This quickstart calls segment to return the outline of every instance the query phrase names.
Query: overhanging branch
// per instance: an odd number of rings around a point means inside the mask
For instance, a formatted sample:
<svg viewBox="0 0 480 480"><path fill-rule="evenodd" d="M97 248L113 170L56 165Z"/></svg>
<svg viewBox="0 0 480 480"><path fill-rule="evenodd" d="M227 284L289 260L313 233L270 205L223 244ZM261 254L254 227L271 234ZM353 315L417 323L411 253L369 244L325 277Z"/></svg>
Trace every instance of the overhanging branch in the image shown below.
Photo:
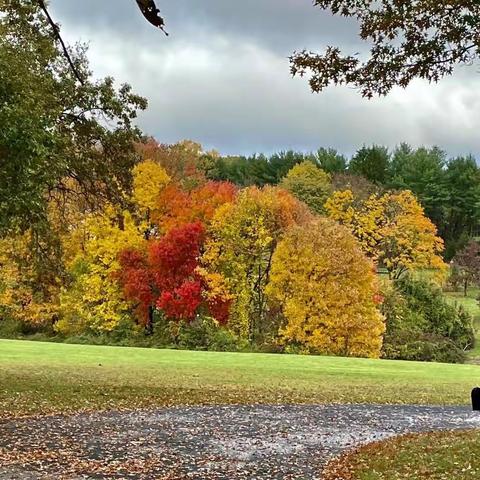
<svg viewBox="0 0 480 480"><path fill-rule="evenodd" d="M67 47L62 37L61 38L60 30L57 24L55 23L50 15L45 3L44 0L37 0L42 10L47 17L48 21L51 26L55 37L61 45L64 55L67 60L74 75L80 84L84 85L84 81L81 76L72 59L69 52Z"/></svg>

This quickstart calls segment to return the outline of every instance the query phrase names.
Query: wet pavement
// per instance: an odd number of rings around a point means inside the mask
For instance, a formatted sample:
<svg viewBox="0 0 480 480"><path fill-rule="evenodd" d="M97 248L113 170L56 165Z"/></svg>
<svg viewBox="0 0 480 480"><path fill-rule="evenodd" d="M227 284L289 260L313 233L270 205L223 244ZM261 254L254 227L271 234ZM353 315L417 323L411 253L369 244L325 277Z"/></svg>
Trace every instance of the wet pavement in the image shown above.
<svg viewBox="0 0 480 480"><path fill-rule="evenodd" d="M328 460L350 448L403 433L472 428L480 428L480 414L472 412L466 407L436 407L369 405L300 405L296 406L245 406L183 407L126 413L98 413L4 421L0 421L0 480L95 479L139 479L174 480L187 479L258 480L321 479L321 471Z"/></svg>

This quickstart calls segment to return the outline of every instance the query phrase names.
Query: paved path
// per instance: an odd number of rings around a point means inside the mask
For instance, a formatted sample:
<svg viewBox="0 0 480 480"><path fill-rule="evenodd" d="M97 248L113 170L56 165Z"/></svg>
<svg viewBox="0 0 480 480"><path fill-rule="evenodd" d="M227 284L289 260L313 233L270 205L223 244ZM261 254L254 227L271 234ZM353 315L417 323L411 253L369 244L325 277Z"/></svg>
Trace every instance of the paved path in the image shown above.
<svg viewBox="0 0 480 480"><path fill-rule="evenodd" d="M329 458L357 445L404 433L444 429L480 428L480 415L462 407L370 406L315 405L311 406L241 406L177 408L145 412L93 414L0 422L0 480L67 479L154 479L158 480L203 479L254 479L258 480L321 479L321 469Z"/></svg>

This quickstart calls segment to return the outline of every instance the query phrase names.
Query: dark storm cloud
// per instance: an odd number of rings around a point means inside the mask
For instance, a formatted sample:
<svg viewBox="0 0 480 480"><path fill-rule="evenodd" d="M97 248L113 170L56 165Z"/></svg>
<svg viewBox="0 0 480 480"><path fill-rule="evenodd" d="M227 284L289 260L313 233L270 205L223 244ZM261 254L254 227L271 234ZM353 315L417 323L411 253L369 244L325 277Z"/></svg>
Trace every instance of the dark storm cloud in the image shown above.
<svg viewBox="0 0 480 480"><path fill-rule="evenodd" d="M322 47L330 39L350 45L357 43L354 23L332 16L313 7L311 0L244 0L237 2L226 0L156 0L167 23L167 29L171 35L170 42L179 41L187 37L194 42L196 37L215 36L223 36L257 44L288 56L294 49ZM152 40L154 45L160 41L157 34L141 17L135 4L135 0L53 0L52 5L59 18L80 28L96 31L109 32L116 36L121 34L124 41L135 41L140 38Z"/></svg>
<svg viewBox="0 0 480 480"><path fill-rule="evenodd" d="M357 27L354 23L332 17L312 6L310 0L164 0L156 0L166 19L171 36L167 38L148 24L139 13L134 0L52 0L52 12L63 25L66 38L72 42L78 39L89 41L92 66L97 76L111 75L134 86L135 90L150 99L150 108L138 121L142 128L162 141L172 142L185 138L197 139L208 148L216 148L225 153L247 153L294 148L308 151L322 145L335 147L349 154L363 143L382 143L392 147L403 140L415 144L440 144L452 154L480 152L479 119L480 94L477 87L480 76L475 68L464 68L454 77L432 86L417 81L407 90L395 89L389 97L370 101L364 100L351 88L331 88L321 95L311 95L305 79L291 79L287 56L295 49L307 48L322 50L326 44L341 44L349 52L366 50L356 38Z"/></svg>

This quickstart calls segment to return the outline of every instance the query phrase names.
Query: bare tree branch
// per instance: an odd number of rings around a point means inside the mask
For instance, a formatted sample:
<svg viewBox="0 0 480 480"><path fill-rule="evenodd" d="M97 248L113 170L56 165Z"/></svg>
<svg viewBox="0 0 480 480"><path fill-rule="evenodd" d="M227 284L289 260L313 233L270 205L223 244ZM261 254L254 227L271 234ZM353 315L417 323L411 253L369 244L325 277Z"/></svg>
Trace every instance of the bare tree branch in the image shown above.
<svg viewBox="0 0 480 480"><path fill-rule="evenodd" d="M45 14L52 28L55 37L59 42L63 50L64 55L68 62L73 73L80 84L84 85L84 81L81 76L76 67L71 57L67 47L62 37L61 38L60 30L57 24L55 23L50 15L45 3L44 0L37 0L42 10Z"/></svg>

